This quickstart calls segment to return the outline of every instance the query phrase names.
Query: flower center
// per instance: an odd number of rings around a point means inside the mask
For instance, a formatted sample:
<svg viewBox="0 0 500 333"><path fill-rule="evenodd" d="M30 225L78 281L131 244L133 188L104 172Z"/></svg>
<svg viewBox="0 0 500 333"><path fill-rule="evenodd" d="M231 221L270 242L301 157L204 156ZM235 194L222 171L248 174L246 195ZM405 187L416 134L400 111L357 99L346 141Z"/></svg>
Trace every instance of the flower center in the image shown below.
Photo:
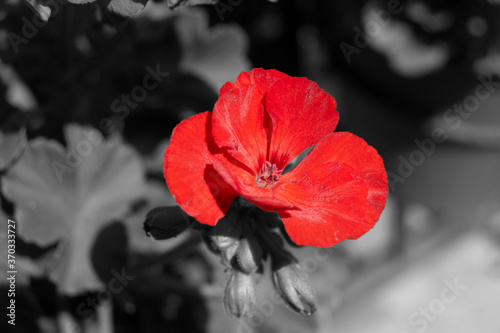
<svg viewBox="0 0 500 333"><path fill-rule="evenodd" d="M266 161L262 166L257 176L256 177L256 185L265 188L274 186L274 185L278 180L281 174L282 170L279 170L276 165L268 161Z"/></svg>

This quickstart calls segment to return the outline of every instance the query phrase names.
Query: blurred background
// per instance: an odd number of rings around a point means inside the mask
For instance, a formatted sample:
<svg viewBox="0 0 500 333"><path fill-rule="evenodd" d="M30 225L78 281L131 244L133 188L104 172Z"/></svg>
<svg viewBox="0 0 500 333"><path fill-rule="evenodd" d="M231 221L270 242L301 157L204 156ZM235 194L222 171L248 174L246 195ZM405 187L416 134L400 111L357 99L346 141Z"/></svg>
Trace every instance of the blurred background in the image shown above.
<svg viewBox="0 0 500 333"><path fill-rule="evenodd" d="M205 1L71 1L5 0L0 3L0 148L1 298L8 300L8 219L16 222L16 327L2 319L2 332L359 332L411 333L416 332L500 332L500 65L500 2L496 0L422 1L239 0ZM141 229L145 214L155 206L176 205L164 182L161 162L173 128L184 118L212 109L222 85L254 67L273 68L294 76L306 76L337 99L340 120L338 129L360 135L382 155L388 172L390 192L385 210L375 228L357 240L344 241L328 251L311 248L291 248L307 272L318 295L318 313L303 318L269 297L272 286L267 277L259 283L260 305L252 318L234 320L225 315L221 303L226 277L218 257L199 244L195 234L187 233L166 241L152 241Z"/></svg>

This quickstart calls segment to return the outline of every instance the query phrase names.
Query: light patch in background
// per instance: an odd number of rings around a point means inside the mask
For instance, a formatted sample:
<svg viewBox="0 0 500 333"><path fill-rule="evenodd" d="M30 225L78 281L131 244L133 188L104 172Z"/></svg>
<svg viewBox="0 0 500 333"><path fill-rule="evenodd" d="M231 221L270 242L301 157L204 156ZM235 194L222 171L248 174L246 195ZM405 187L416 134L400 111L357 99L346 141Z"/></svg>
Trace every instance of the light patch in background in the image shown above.
<svg viewBox="0 0 500 333"><path fill-rule="evenodd" d="M494 268L492 263L497 262L500 251L499 245L488 233L481 230L474 230L463 235L429 255L415 259L408 265L401 265L399 270L395 269L393 276L356 301L345 304L333 314L333 323L337 332L403 333L424 332L432 333L451 332L458 333L481 332L492 332L491 328L500 327L500 319L497 312L500 307L500 298L495 296L500 294L500 270ZM442 291L457 281L461 285L466 286L465 290L459 291L454 299L445 305L444 311L432 315L436 318L429 322L425 329L420 325L410 325L410 317L415 312L419 313L420 307L429 307L442 297ZM450 297L450 290L444 294Z"/></svg>
<svg viewBox="0 0 500 333"><path fill-rule="evenodd" d="M34 95L25 83L21 79L12 66L3 63L0 58L0 80L4 83L7 88L6 95L6 99L8 103L22 111L31 111L35 109L38 104Z"/></svg>
<svg viewBox="0 0 500 333"><path fill-rule="evenodd" d="M408 25L400 22L393 21L390 25L381 29L380 33L373 37L369 47L371 47L385 56L389 65L393 70L401 75L412 78L423 76L440 70L448 61L450 57L450 49L443 43L429 44L424 44L417 40ZM364 16L365 20L369 18Z"/></svg>
<svg viewBox="0 0 500 333"><path fill-rule="evenodd" d="M420 24L423 29L429 32L438 32L443 31L451 27L453 23L453 15L449 12L444 11L436 12L432 12L425 3L421 2L413 2L407 4L407 11L409 18L415 22Z"/></svg>

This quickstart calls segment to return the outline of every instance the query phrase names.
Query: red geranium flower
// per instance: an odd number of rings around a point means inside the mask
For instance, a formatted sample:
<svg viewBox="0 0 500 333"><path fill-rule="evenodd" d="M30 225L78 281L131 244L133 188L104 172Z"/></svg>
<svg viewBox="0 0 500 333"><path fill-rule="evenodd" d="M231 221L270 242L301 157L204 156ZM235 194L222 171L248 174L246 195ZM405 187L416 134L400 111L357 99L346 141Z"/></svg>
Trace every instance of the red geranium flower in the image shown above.
<svg viewBox="0 0 500 333"><path fill-rule="evenodd" d="M168 187L183 210L201 223L213 226L225 215L234 199L240 195L263 210L279 213L289 237L299 245L329 247L347 238L358 238L372 228L383 210L388 192L387 175L381 158L376 150L359 137L347 132L333 132L339 120L335 99L319 88L317 84L305 78L292 77L275 70L254 69L250 72L242 72L234 83L228 82L221 88L219 98L212 112L201 113L181 122L174 130L164 158L164 173ZM316 145L303 160L289 172L282 174L286 165L305 149Z"/></svg>

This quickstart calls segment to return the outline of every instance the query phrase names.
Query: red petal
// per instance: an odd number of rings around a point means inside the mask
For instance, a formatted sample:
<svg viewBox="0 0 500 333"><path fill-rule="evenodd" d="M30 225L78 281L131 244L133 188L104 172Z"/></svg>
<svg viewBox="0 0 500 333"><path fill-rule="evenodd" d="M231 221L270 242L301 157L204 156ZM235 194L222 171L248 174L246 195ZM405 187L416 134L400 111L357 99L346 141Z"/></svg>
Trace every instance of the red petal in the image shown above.
<svg viewBox="0 0 500 333"><path fill-rule="evenodd" d="M339 118L334 98L318 87L317 84L305 78L285 77L275 83L270 89L265 98L265 106L272 119L272 133L269 154L269 161L276 164L278 168L283 169L290 161L304 150L316 143L335 129Z"/></svg>
<svg viewBox="0 0 500 333"><path fill-rule="evenodd" d="M292 171L282 176L277 187L276 197L294 205L297 209L280 212L285 228L291 239L299 245L329 247L347 238L355 239L367 232L375 224L384 208L388 190L387 177L382 159L373 147L369 146L364 140L350 133L333 133L321 140L318 144L304 160Z"/></svg>
<svg viewBox="0 0 500 333"><path fill-rule="evenodd" d="M264 110L262 102L263 95L256 85L240 85L236 83L226 83L221 89L220 96L214 107L212 125L212 133L215 141L220 148L227 148L228 153L233 157L256 173L265 160L267 147L267 135L263 127L264 115Z"/></svg>
<svg viewBox="0 0 500 333"><path fill-rule="evenodd" d="M288 78L290 77L286 74L273 69L269 70L265 70L261 68L257 68L249 72L242 72L238 77L235 84L245 84L243 85L255 84L259 87L260 91L264 94L268 92L273 85L281 78Z"/></svg>
<svg viewBox="0 0 500 333"><path fill-rule="evenodd" d="M254 173L258 173L267 156L268 141L269 133L265 129L271 125L264 125L264 121L269 122L269 117L264 115L263 97L277 81L283 78L288 78L290 76L275 70L254 69L250 72L242 72L237 78L235 83L228 82L221 89L219 98L215 105L213 113L213 136L218 146L222 148L228 148L228 152L231 156L251 169Z"/></svg>
<svg viewBox="0 0 500 333"><path fill-rule="evenodd" d="M205 112L194 116L178 124L173 132L171 141L165 152L163 169L166 181L171 192L182 209L201 223L214 226L219 219L223 217L228 210L232 202L237 195L233 189L225 182L215 170L212 165L213 157L212 153L217 148L210 135L212 112Z"/></svg>

